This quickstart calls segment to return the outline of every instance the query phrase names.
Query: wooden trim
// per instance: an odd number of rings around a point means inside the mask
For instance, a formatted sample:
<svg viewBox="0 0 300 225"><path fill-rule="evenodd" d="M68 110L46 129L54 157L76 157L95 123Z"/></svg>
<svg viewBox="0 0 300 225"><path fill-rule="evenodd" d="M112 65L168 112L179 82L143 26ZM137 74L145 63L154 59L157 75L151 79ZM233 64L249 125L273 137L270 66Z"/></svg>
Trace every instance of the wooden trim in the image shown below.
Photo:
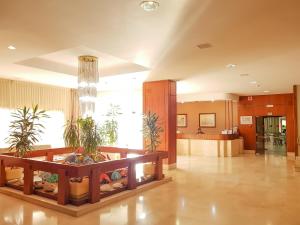
<svg viewBox="0 0 300 225"><path fill-rule="evenodd" d="M209 140L231 140L238 139L239 137L239 135L235 134L177 134L177 139L192 139Z"/></svg>
<svg viewBox="0 0 300 225"><path fill-rule="evenodd" d="M19 158L9 155L0 155L0 186L6 185L5 172L5 167L10 166L24 167L24 194L30 195L34 193L33 186L33 173L37 170L59 174L57 200L58 204L64 205L69 203L70 199L69 195L70 191L69 180L72 177L89 177L90 186L89 193L89 202L94 203L100 201L100 191L99 176L100 172L105 173L119 169L128 168L128 189L134 189L137 187L135 166L139 163L155 163L156 167L155 178L157 180L162 179L162 159L168 158L168 152L162 151L164 152L158 151L153 153L145 154L145 151L130 149L121 149L109 147L99 147L98 150L104 152L109 152L122 154L126 153L139 153L139 156L134 158L124 158L119 160L107 161L86 165L77 165L61 164L54 161L38 161L31 158ZM53 159L54 155L69 153L70 148L62 148L58 149L51 149L34 151L29 154L34 157L45 155ZM81 204L85 203L87 201L82 201ZM48 154L49 151L52 154Z"/></svg>

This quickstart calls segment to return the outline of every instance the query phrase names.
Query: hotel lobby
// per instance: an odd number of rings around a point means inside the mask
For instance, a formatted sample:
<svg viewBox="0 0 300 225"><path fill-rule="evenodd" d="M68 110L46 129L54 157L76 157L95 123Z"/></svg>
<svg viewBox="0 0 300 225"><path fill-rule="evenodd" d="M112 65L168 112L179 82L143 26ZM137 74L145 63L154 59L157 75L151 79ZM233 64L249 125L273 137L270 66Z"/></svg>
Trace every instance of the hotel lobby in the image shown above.
<svg viewBox="0 0 300 225"><path fill-rule="evenodd" d="M277 0L228 1L206 0L133 0L29 1L2 1L0 8L0 225L65 225L69 224L114 225L157 224L172 225L212 224L219 225L300 225L300 196L300 69L298 61L300 54L300 2L296 0L281 1Z"/></svg>

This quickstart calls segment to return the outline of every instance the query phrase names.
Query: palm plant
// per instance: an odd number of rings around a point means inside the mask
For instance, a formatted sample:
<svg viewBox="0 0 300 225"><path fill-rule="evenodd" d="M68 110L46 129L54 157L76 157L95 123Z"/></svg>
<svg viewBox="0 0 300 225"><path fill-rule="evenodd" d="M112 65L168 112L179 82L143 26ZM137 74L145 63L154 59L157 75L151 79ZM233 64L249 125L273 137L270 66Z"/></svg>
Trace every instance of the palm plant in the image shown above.
<svg viewBox="0 0 300 225"><path fill-rule="evenodd" d="M81 145L84 149L84 154L89 155L96 153L98 145L101 143L101 138L99 130L95 122L91 117L87 117L87 118L78 120L80 131L80 141Z"/></svg>
<svg viewBox="0 0 300 225"><path fill-rule="evenodd" d="M73 118L70 119L72 120L68 120L65 126L64 135L63 133L65 145L69 147L72 147L74 151L79 147L80 147L79 130L78 126L78 122L75 122Z"/></svg>
<svg viewBox="0 0 300 225"><path fill-rule="evenodd" d="M44 127L41 123L41 118L49 118L45 110L39 110L38 105L36 105L31 108L25 106L21 109L17 109L17 111L12 113L12 117L16 119L11 122L9 129L10 134L6 141L10 144L9 149L10 151L15 150L15 155L18 157L24 157L27 153L33 149L33 145L39 141L43 132Z"/></svg>
<svg viewBox="0 0 300 225"><path fill-rule="evenodd" d="M157 147L161 142L160 141L160 133L164 131L163 130L158 124L159 117L158 116L156 113L152 113L149 111L143 118L143 133L145 140L146 148L149 152L153 152L156 151Z"/></svg>

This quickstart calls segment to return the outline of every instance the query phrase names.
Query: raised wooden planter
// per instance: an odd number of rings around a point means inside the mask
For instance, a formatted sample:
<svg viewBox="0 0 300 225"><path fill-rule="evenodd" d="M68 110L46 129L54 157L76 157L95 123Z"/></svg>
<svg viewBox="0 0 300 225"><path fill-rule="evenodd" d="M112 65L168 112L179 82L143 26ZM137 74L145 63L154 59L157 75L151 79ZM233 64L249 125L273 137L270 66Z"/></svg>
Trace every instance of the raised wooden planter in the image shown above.
<svg viewBox="0 0 300 225"><path fill-rule="evenodd" d="M169 157L166 152L159 151L154 153L145 154L145 151L139 150L126 149L109 147L100 147L97 149L103 153L116 153L120 154L120 160L114 160L101 162L88 165L76 165L64 164L53 161L55 155L60 155L73 152L71 148L63 148L32 151L26 158L19 158L15 157L10 153L0 155L0 188L6 186L12 187L14 186L7 184L5 167L19 167L23 169L24 173L24 184L22 189L25 195L29 195L36 194L45 197L57 200L58 204L64 205L70 203L78 206L87 202L92 203L100 202L100 198L103 198L125 190L130 190L134 189L139 185L156 180L160 180L164 178L162 171L162 159ZM104 193L100 192L100 173L108 173L122 168L127 168L128 172L126 182L126 186ZM34 190L34 171L42 171L59 174L58 188L58 192L54 194L46 193L43 190ZM137 182L135 169L137 163L148 163L152 168L152 173L155 165L153 178L141 182ZM83 177L83 183L73 183L69 181L71 177ZM138 154L139 156L132 158L126 158L127 154ZM47 161L34 160L37 157L45 157Z"/></svg>

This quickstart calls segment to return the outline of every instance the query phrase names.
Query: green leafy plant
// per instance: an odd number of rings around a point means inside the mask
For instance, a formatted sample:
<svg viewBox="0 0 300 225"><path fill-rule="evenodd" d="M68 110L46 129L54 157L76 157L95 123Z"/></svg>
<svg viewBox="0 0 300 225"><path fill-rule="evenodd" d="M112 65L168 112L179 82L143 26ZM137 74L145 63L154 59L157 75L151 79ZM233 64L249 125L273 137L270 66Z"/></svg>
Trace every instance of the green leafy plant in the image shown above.
<svg viewBox="0 0 300 225"><path fill-rule="evenodd" d="M15 120L12 121L9 127L10 128L9 133L10 131L9 137L5 140L10 144L9 149L10 151L15 150L15 155L18 157L24 157L27 153L33 149L33 145L39 141L43 132L44 127L41 123L41 118L49 118L45 110L39 110L38 105L36 105L31 108L25 106L21 109L17 109L17 111L12 113L12 116Z"/></svg>
<svg viewBox="0 0 300 225"><path fill-rule="evenodd" d="M120 111L120 107L117 105L112 105L111 103L110 108L106 116L108 119L105 121L104 126L102 129L104 131L101 133L105 135L105 144L110 145L115 145L118 139L118 122L117 120L118 116L122 114Z"/></svg>
<svg viewBox="0 0 300 225"><path fill-rule="evenodd" d="M101 141L100 133L98 128L94 120L90 117L88 117L84 119L79 119L78 122L80 130L80 141L81 145L84 149L84 154L88 155L95 154L97 150L98 145L100 145Z"/></svg>
<svg viewBox="0 0 300 225"><path fill-rule="evenodd" d="M79 146L80 148L80 142L79 133L78 122L71 118L71 120L68 120L65 126L64 135L63 133L65 145L69 147L72 147L75 151Z"/></svg>
<svg viewBox="0 0 300 225"><path fill-rule="evenodd" d="M161 142L160 141L160 133L164 131L163 130L158 124L159 118L157 114L155 113L151 113L150 111L145 115L143 117L143 135L145 140L146 148L149 152L153 152L156 151L157 147Z"/></svg>

